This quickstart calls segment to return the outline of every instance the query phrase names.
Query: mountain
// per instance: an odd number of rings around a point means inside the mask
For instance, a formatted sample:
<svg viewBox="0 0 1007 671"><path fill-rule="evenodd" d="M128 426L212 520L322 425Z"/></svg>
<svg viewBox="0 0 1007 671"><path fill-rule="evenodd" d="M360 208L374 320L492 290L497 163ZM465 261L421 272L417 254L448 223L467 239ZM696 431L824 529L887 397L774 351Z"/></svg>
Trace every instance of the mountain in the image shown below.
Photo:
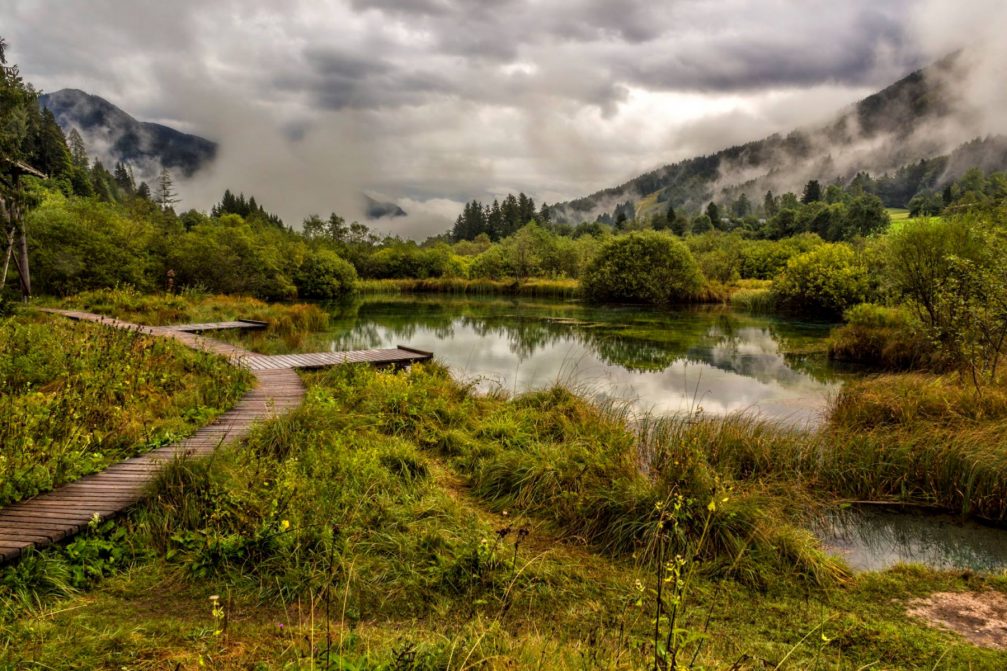
<svg viewBox="0 0 1007 671"><path fill-rule="evenodd" d="M384 218L391 218L407 216L407 212L393 202L382 202L364 194L365 210L366 219L373 220Z"/></svg>
<svg viewBox="0 0 1007 671"><path fill-rule="evenodd" d="M217 144L199 136L184 133L160 124L139 121L107 100L76 89L64 89L56 92L40 96L40 105L50 110L66 134L74 127L80 133L91 157L101 160L109 170L117 162L127 163L132 167L138 180L152 181L163 167L183 177L190 177L216 159Z"/></svg>
<svg viewBox="0 0 1007 671"><path fill-rule="evenodd" d="M987 170L1007 168L1007 137L975 138L977 113L961 103L954 86L963 76L964 60L958 52L908 76L881 91L841 111L832 121L820 127L801 129L668 165L644 174L621 185L579 199L549 206L554 221L576 223L587 221L616 219L621 212L631 217L662 213L669 207L698 211L712 200L735 199L743 192L754 202L760 202L766 191L799 193L809 179L847 182L863 170L876 177L891 172L882 197L889 206L901 206L921 188L938 188L962 175L969 167L978 166Z"/></svg>

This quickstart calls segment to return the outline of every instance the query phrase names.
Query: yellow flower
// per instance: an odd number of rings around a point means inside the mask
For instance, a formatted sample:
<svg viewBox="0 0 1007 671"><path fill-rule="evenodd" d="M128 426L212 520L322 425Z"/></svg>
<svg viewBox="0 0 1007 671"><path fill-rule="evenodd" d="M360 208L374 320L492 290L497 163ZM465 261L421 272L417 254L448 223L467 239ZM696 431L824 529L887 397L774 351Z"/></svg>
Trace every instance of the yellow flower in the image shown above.
<svg viewBox="0 0 1007 671"><path fill-rule="evenodd" d="M280 526L281 530L282 530L286 531L290 526L290 522L285 519L281 522Z"/></svg>

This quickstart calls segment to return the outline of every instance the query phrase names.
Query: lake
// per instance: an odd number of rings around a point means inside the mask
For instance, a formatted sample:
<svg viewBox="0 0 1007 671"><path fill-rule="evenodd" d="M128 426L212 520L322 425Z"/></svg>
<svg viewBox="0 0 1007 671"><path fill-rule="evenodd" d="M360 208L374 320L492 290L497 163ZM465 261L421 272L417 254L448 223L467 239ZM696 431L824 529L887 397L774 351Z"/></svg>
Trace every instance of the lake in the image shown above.
<svg viewBox="0 0 1007 671"><path fill-rule="evenodd" d="M637 410L665 414L696 412L717 416L738 412L750 412L789 424L813 425L820 421L828 399L849 374L828 364L823 345L831 325L742 314L720 306L672 310L622 306L593 307L574 301L482 297L374 295L360 298L348 305L330 307L330 330L306 338L297 348L302 351L329 351L391 347L401 344L430 351L460 379L474 381L481 390L498 388L514 394L560 383L588 396L631 404Z"/></svg>
<svg viewBox="0 0 1007 671"><path fill-rule="evenodd" d="M591 397L630 403L637 410L665 414L700 412L715 416L746 411L790 425L813 427L822 421L829 397L858 373L829 363L823 349L831 324L738 313L721 306L668 310L628 306L592 306L573 301L490 297L370 295L344 305L329 306L330 326L326 332L307 335L293 347L277 341L254 343L250 346L276 353L295 351L333 351L393 347L401 344L429 351L459 379L474 381L481 390L503 389L514 394L560 383ZM939 568L997 569L1007 566L1007 536L1000 530L934 515L916 515L889 511L847 509L835 511L814 529L827 549L844 557L854 570L879 570L900 562L918 562Z"/></svg>

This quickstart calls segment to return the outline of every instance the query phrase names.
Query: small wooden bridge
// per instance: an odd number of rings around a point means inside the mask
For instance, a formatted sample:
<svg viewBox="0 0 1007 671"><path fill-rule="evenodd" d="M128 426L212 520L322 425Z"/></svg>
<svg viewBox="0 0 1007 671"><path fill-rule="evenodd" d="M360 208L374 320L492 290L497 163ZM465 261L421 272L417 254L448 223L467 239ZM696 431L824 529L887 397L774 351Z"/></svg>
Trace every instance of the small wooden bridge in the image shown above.
<svg viewBox="0 0 1007 671"><path fill-rule="evenodd" d="M251 369L257 383L237 405L185 440L112 465L98 473L81 478L47 493L0 509L0 564L14 560L29 548L41 548L70 537L84 530L95 514L102 519L116 516L141 500L162 467L176 458L207 456L223 443L239 440L248 434L254 422L278 416L302 404L305 388L294 368L315 368L352 363L365 363L381 366L402 366L432 358L432 353L405 348L281 356L262 356L230 344L194 335L207 329L193 327L220 326L201 324L178 327L149 327L79 311L45 310L71 319L96 322L108 326L176 340L189 347L223 356L233 364Z"/></svg>

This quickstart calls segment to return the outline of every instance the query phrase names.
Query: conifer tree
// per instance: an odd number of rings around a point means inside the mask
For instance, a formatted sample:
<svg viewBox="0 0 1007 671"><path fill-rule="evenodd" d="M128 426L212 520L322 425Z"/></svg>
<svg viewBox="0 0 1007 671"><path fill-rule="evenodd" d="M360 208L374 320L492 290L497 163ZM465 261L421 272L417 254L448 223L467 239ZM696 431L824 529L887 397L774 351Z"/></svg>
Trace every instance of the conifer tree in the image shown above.
<svg viewBox="0 0 1007 671"><path fill-rule="evenodd" d="M162 168L158 181L157 192L154 202L163 210L167 211L180 201L177 194L174 190L173 183L170 173L166 168Z"/></svg>

